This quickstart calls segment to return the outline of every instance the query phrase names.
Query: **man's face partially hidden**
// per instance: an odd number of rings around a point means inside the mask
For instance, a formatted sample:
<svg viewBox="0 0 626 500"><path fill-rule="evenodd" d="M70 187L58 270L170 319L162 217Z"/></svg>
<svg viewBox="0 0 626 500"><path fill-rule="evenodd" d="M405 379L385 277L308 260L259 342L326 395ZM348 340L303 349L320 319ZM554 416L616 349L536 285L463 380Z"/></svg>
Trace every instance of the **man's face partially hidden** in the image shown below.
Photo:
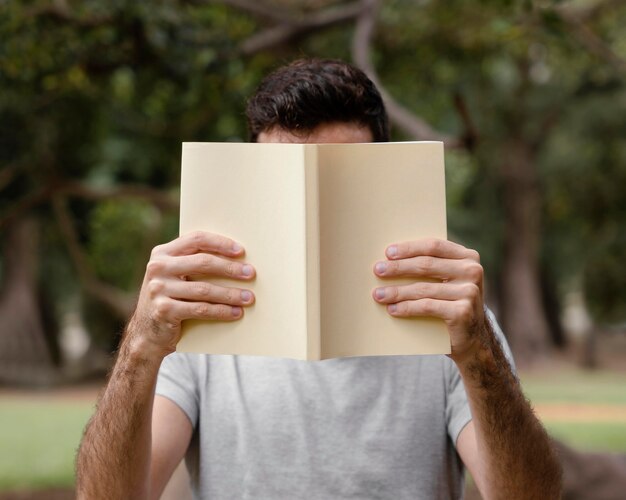
<svg viewBox="0 0 626 500"><path fill-rule="evenodd" d="M258 137L258 143L291 143L304 144L309 143L313 144L334 143L367 143L373 140L372 134L369 128L355 123L336 122L338 123L332 123L322 124L309 133L296 135L289 131L281 128L273 128L266 132L261 132Z"/></svg>

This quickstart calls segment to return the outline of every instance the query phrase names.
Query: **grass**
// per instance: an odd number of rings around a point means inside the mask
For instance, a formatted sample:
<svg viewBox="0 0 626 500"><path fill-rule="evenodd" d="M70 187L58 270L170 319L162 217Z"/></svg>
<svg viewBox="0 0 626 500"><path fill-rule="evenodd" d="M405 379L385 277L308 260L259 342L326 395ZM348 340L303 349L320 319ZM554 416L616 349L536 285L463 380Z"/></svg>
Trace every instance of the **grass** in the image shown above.
<svg viewBox="0 0 626 500"><path fill-rule="evenodd" d="M549 421L544 424L551 435L578 450L590 451L626 453L626 422L602 422L598 423L588 422L551 422Z"/></svg>
<svg viewBox="0 0 626 500"><path fill-rule="evenodd" d="M605 372L603 371L595 372L574 369L552 373L536 373L520 374L524 391L529 399L534 403L571 403L594 404L613 404L626 405L626 373Z"/></svg>
<svg viewBox="0 0 626 500"><path fill-rule="evenodd" d="M14 490L24 488L33 489L72 486L74 482L74 456L85 425L93 410L92 405L88 403L70 403L16 401L0 402L0 490Z"/></svg>

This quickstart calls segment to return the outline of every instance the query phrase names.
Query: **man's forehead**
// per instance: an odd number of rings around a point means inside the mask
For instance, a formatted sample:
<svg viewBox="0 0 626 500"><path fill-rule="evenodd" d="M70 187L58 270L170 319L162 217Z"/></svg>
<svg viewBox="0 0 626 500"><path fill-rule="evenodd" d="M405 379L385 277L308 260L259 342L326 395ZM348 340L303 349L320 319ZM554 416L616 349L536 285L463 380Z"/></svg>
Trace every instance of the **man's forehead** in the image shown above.
<svg viewBox="0 0 626 500"><path fill-rule="evenodd" d="M369 127L359 124L351 122L334 122L321 125L309 132L304 134L297 134L285 129L278 127L260 133L257 140L260 143L315 143L319 144L324 143L365 143L373 141L373 137Z"/></svg>

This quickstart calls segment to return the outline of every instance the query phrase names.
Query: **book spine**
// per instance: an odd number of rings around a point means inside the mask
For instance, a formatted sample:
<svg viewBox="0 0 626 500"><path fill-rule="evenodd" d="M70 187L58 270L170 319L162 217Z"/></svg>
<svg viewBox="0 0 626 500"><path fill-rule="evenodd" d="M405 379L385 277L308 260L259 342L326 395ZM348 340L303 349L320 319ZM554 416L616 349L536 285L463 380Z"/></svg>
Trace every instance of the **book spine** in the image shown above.
<svg viewBox="0 0 626 500"><path fill-rule="evenodd" d="M305 218L306 256L306 285L307 307L306 315L307 339L307 360L321 360L321 331L320 327L321 317L320 284L320 241L319 218L319 179L317 145L304 145L305 208L306 214Z"/></svg>

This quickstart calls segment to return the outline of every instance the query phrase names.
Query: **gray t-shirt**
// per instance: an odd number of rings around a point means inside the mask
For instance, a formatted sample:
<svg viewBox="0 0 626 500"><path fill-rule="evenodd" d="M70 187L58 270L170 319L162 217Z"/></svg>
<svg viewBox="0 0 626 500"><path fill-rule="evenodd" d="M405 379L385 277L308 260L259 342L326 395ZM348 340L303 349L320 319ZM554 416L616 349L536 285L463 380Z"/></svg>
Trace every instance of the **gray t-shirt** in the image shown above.
<svg viewBox="0 0 626 500"><path fill-rule="evenodd" d="M173 401L187 414L195 430L186 457L195 498L208 499L438 499L461 498L463 489L463 466L455 447L458 434L472 418L464 388L456 365L447 356L395 356L348 358L311 362L275 358L186 354L173 353L165 358L159 374L156 393Z"/></svg>

